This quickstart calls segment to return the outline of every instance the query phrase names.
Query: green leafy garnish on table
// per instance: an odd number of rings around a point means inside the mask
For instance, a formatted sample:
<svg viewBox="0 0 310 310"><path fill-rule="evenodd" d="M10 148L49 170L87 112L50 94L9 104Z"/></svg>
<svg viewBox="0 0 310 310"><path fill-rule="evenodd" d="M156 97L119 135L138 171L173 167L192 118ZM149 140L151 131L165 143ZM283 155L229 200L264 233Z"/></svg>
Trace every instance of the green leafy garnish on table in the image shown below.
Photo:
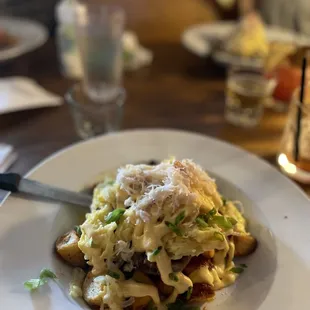
<svg viewBox="0 0 310 310"><path fill-rule="evenodd" d="M54 272L49 269L46 268L41 270L39 278L35 279L31 279L25 282L24 283L24 288L30 291L31 292L37 289L47 283L49 279L55 280L57 277Z"/></svg>
<svg viewBox="0 0 310 310"><path fill-rule="evenodd" d="M105 219L107 225L108 224L109 224L113 222L118 222L123 214L125 213L125 209L117 208L119 209L116 209L111 212L107 215Z"/></svg>

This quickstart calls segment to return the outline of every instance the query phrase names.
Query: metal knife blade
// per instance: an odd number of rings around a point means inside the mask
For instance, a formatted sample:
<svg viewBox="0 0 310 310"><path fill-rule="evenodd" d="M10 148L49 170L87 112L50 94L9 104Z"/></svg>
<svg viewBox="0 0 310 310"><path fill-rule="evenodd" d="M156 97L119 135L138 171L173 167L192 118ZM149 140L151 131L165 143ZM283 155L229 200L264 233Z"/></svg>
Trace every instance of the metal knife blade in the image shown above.
<svg viewBox="0 0 310 310"><path fill-rule="evenodd" d="M31 180L25 178L21 178L18 174L9 173L7 174L0 174L0 188L8 191L17 192L33 195L38 197L42 197L51 199L57 201L73 204L85 207L90 207L92 201L92 197L84 193L73 192Z"/></svg>

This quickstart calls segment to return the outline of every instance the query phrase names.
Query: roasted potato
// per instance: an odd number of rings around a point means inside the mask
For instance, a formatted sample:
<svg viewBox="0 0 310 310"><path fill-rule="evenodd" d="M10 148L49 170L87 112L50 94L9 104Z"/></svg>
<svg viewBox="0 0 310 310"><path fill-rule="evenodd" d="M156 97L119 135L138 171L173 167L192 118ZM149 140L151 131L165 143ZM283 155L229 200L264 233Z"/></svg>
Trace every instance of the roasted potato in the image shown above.
<svg viewBox="0 0 310 310"><path fill-rule="evenodd" d="M142 272L140 271L135 271L132 278L135 281L141 283L154 285L154 284L150 278Z"/></svg>
<svg viewBox="0 0 310 310"><path fill-rule="evenodd" d="M101 292L101 284L98 282L94 281L96 278L91 272L88 272L85 279L82 288L84 301L85 300L89 305L94 306L100 306L102 302L102 298L100 294ZM97 276L97 279L98 278L102 276Z"/></svg>
<svg viewBox="0 0 310 310"><path fill-rule="evenodd" d="M160 292L161 293L166 296L168 296L173 293L174 287L167 285L162 281L160 279L156 284L156 285L158 288Z"/></svg>
<svg viewBox="0 0 310 310"><path fill-rule="evenodd" d="M148 304L152 301L152 298L150 296L147 296L143 297L135 297L135 300L131 307L132 309L133 310L142 310L147 309Z"/></svg>
<svg viewBox="0 0 310 310"><path fill-rule="evenodd" d="M249 235L240 235L238 236L233 236L233 241L235 245L235 256L246 256L254 252L257 246L257 241L253 236Z"/></svg>
<svg viewBox="0 0 310 310"><path fill-rule="evenodd" d="M183 272L185 275L189 275L194 271L201 267L208 265L210 266L211 262L210 263L210 258L207 258L207 257L203 255L199 255L199 256L192 257L192 258L189 263L185 268L183 271Z"/></svg>
<svg viewBox="0 0 310 310"><path fill-rule="evenodd" d="M210 285L203 283L195 283L193 286L193 290L189 301L192 302L203 302L211 300L214 298L215 294Z"/></svg>
<svg viewBox="0 0 310 310"><path fill-rule="evenodd" d="M79 267L83 268L87 265L84 259L84 255L78 246L79 237L75 230L72 230L59 237L56 241L56 250L59 255L67 262L71 265L75 267Z"/></svg>

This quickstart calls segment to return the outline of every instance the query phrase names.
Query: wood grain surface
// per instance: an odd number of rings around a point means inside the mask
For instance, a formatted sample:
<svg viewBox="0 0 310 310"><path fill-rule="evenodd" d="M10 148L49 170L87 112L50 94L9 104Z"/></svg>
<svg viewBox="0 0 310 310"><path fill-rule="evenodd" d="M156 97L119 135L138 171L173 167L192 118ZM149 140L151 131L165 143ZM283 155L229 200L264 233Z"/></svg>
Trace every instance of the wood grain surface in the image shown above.
<svg viewBox="0 0 310 310"><path fill-rule="evenodd" d="M148 0L122 1L128 14L128 27L137 32L143 44L154 52L154 63L149 67L125 75L124 80L127 96L123 128L148 128L155 127L176 128L199 132L224 140L243 148L261 157L274 164L286 118L286 115L266 110L261 125L252 129L243 129L226 124L223 114L224 109L225 69L215 64L210 59L201 59L191 54L181 46L180 35L188 25L203 22L212 22L216 15L211 9L203 5L203 1L175 0ZM47 108L13 113L0 116L0 141L14 146L19 154L19 159L10 170L24 174L42 159L60 149L79 140L75 133L67 104L54 108ZM50 39L43 47L36 51L1 66L1 76L20 75L31 77L48 90L63 95L73 82L62 77L59 70L54 39ZM310 194L309 186L302 187ZM162 9L166 4L166 11ZM148 6L144 3L153 4Z"/></svg>

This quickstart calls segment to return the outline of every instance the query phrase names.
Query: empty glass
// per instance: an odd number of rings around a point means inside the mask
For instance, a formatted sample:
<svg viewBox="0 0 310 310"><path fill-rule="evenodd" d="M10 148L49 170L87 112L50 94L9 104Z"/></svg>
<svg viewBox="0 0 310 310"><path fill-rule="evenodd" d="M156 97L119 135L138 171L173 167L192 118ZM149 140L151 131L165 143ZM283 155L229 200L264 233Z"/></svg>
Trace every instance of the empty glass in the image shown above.
<svg viewBox="0 0 310 310"><path fill-rule="evenodd" d="M122 58L122 39L125 17L124 11L119 7L110 4L106 4L98 1L84 1L80 0L77 4L76 13L77 40L81 56L81 61L84 73L83 87L85 92L93 101L100 100L104 97L114 96L118 92L118 88L121 83L123 67Z"/></svg>
<svg viewBox="0 0 310 310"><path fill-rule="evenodd" d="M300 106L299 95L299 88L294 92L289 110L287 121L284 131L279 155L277 161L282 171L292 178L303 183L310 183L310 90L309 85L305 89L305 96L304 103L301 108L301 118L298 148L298 158L297 162L295 157L296 145L296 131L297 127L296 124L298 107Z"/></svg>
<svg viewBox="0 0 310 310"><path fill-rule="evenodd" d="M98 100L94 101L86 95L81 86L81 84L77 84L71 88L66 95L65 98L70 107L76 130L78 134L82 139L86 139L101 134L116 131L120 129L122 120L124 103L126 98L126 94L124 89L120 87L114 88L114 92L108 96L102 96L100 103Z"/></svg>
<svg viewBox="0 0 310 310"><path fill-rule="evenodd" d="M257 125L261 119L263 114L264 104L265 101L271 94L275 85L275 82L264 77L261 71L249 68L232 68L229 72L227 83L226 92L225 119L232 124L243 127L253 127Z"/></svg>

